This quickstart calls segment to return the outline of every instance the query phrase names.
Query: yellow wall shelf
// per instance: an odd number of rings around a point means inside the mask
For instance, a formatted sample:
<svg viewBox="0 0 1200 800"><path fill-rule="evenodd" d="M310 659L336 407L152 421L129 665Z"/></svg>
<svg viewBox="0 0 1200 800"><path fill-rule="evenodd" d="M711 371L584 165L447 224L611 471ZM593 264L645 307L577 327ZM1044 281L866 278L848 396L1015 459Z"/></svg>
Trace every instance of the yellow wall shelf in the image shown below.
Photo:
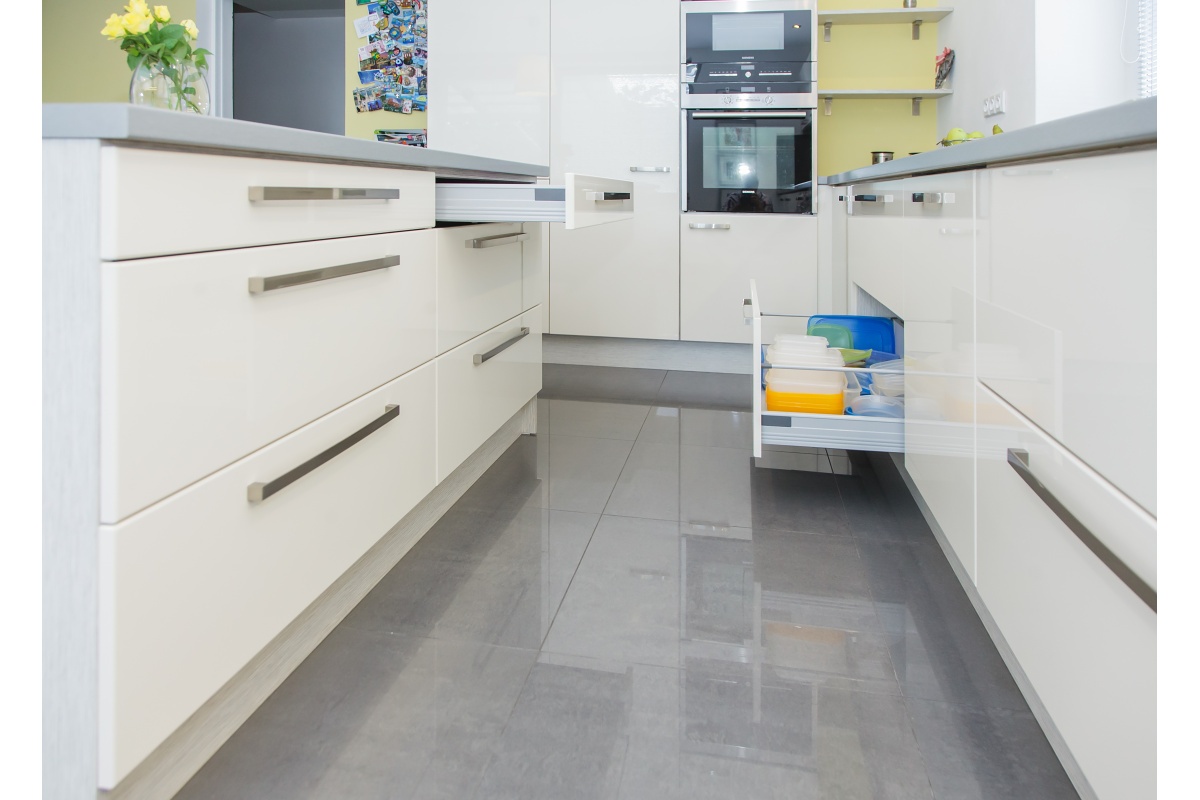
<svg viewBox="0 0 1200 800"><path fill-rule="evenodd" d="M930 98L935 99L951 94L952 90L944 88L942 89L901 89L867 90L850 89L840 90L818 90L818 96L824 100L824 113L827 117L832 114L832 102L834 98L841 98L871 100L892 99L910 99L912 103L912 116L920 116L920 104L922 100Z"/></svg>
<svg viewBox="0 0 1200 800"><path fill-rule="evenodd" d="M952 12L952 8L915 8L909 9L894 9L832 10L818 12L818 21L824 28L824 41L831 41L832 25L857 24L881 24L912 23L912 40L920 40L920 26L924 23L937 22Z"/></svg>

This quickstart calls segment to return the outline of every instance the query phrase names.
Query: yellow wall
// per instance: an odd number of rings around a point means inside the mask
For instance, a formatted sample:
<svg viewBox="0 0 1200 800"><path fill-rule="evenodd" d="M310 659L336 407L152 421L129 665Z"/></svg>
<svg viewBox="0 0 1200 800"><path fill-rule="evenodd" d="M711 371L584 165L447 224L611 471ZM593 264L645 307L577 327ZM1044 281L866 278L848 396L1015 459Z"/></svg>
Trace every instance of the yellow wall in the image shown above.
<svg viewBox="0 0 1200 800"><path fill-rule="evenodd" d="M42 49L43 71L42 102L128 102L131 73L117 41L110 41L99 33L111 13L122 13L127 0L109 0L103 3L92 0L42 0ZM167 4L174 20L195 19L195 0L158 0L158 4Z"/></svg>
<svg viewBox="0 0 1200 800"><path fill-rule="evenodd" d="M346 39L345 68L346 87L344 100L345 108L345 136L375 140L375 129L424 129L428 127L426 112L415 112L407 115L383 110L359 113L355 108L353 100L353 90L360 85L358 78L358 48L368 43L366 38L359 39L354 31L353 21L366 15L366 8L356 4L355 0L345 0L346 15L345 30ZM429 26L434 24L434 15L429 13ZM435 54L430 53L430 60L435 59ZM454 0L440 0L450 4Z"/></svg>
<svg viewBox="0 0 1200 800"><path fill-rule="evenodd" d="M818 25L818 89L888 89L933 88L935 75L934 60L938 52L937 23L923 24L919 41L911 40L911 24L867 25L839 25L835 21L828 44L823 39L823 27ZM818 109L818 174L830 175L871 164L871 151L891 150L897 158L932 149L940 136L937 118L937 102L930 98L922 102L920 116L912 116L910 99L869 100L834 98L831 115L825 116L823 102ZM819 10L857 10L874 8L899 9L901 0L819 0ZM947 7L951 4L920 0L918 6Z"/></svg>

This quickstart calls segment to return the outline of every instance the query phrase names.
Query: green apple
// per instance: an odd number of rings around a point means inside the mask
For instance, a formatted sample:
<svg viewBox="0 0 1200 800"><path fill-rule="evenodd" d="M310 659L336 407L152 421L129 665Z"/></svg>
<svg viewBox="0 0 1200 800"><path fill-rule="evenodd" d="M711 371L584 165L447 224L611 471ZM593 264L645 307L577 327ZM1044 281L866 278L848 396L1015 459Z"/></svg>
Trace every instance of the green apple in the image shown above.
<svg viewBox="0 0 1200 800"><path fill-rule="evenodd" d="M966 137L968 140L975 139L980 139L984 138L984 134L979 131L973 131L968 133Z"/></svg>
<svg viewBox="0 0 1200 800"><path fill-rule="evenodd" d="M1003 133L1003 130L999 124L994 124L992 130L992 135Z"/></svg>

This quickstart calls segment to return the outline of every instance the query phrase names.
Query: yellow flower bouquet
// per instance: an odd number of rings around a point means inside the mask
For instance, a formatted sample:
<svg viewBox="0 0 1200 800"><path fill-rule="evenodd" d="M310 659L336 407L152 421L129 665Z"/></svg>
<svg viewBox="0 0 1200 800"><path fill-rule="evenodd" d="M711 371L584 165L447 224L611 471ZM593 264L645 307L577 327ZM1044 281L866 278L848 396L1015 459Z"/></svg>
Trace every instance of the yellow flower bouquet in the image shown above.
<svg viewBox="0 0 1200 800"><path fill-rule="evenodd" d="M127 53L127 65L135 72L131 90L131 101L139 102L135 94L150 95L152 99L139 101L161 106L207 114L208 99L202 73L207 67L206 56L212 52L192 45L198 36L198 30L193 20L172 23L168 7L164 5L149 6L144 0L131 0L124 8L125 14L112 13L100 33L112 41L120 40L120 49Z"/></svg>

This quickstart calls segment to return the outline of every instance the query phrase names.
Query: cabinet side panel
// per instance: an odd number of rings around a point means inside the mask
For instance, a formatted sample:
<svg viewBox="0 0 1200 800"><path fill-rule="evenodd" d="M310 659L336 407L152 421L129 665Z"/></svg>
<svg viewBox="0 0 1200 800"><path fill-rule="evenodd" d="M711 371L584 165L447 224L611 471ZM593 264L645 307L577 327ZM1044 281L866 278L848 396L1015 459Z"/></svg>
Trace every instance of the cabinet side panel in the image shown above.
<svg viewBox="0 0 1200 800"><path fill-rule="evenodd" d="M42 414L42 797L49 798L93 797L97 782L97 536L99 469L99 361L98 162L99 142L89 140L43 141Z"/></svg>

